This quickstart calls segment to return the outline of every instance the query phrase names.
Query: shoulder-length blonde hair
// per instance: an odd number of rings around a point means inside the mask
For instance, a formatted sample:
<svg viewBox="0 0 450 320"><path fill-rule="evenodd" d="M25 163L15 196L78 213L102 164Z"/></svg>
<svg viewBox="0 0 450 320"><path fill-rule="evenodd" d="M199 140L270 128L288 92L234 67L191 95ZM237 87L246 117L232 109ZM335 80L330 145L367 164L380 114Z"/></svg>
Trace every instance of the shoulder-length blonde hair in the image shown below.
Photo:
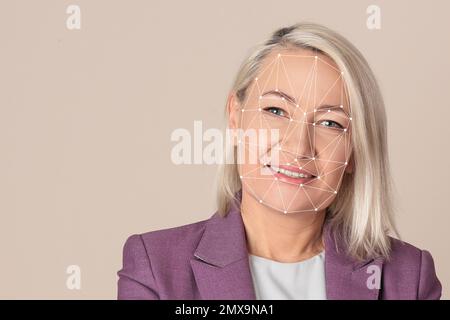
<svg viewBox="0 0 450 320"><path fill-rule="evenodd" d="M263 59L275 48L290 47L315 50L329 56L344 73L344 81L352 113L353 173L344 175L340 190L333 202L327 209L326 217L336 235L343 240L350 255L359 260L380 257L389 259L391 244L389 232L393 232L398 235L394 220L393 184L390 172L387 141L387 122L382 95L374 75L365 59L357 48L339 34L323 26L313 23L299 23L275 31L269 39L258 45L242 64L231 89L242 104L246 96L246 91L252 80L256 77ZM226 216L231 206L239 204L236 195L242 188L237 169L237 161L230 165L225 161L220 167L217 197L218 211L221 216ZM236 157L236 146L227 146L235 149L233 153Z"/></svg>

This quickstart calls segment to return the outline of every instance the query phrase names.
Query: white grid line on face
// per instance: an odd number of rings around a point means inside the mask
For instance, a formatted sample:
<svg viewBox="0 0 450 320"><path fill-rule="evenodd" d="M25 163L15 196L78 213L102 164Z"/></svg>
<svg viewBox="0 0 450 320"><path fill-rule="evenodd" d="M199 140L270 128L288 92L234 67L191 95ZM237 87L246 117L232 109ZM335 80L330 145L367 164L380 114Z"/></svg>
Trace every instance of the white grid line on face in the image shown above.
<svg viewBox="0 0 450 320"><path fill-rule="evenodd" d="M343 104L344 88L342 74L339 70L335 68L322 59L315 57L313 65L308 74L308 79L303 86L304 88L308 87L308 102L311 97L311 91L313 91L314 106L316 105L317 89L318 66L317 62L321 61L335 70L339 72L339 76L328 89L320 101L320 105L329 93L336 85L341 78L340 98L341 102L341 109ZM254 108L252 109L243 107L243 112L241 112L241 124L245 113L254 112L255 114L247 125L247 130L254 121L256 117L258 117L260 128L264 127L262 126L264 121L269 129L273 129L267 120L265 114L261 115L261 99L258 99L258 108ZM286 68L282 56L278 55L276 59L267 66L265 72L275 62L275 66L271 67L270 74L271 76L276 68L276 87L275 91L278 91L279 76L280 70L285 73L291 91L293 87L287 74ZM294 129L290 131L290 128L293 124L294 128L300 126L309 125L307 120L301 121L294 119L290 115L290 120L287 125L286 133L282 137L280 143L279 151L286 153L292 153L281 149L285 142L285 141L291 137L295 131ZM319 173L319 178L327 175L342 168L344 166L340 166L334 169L329 172L325 172L328 165L328 163L341 163L343 162L324 159L317 159L315 155L313 158L317 173L319 170L317 167L317 162L321 161L325 161L322 172ZM323 152L334 143L335 145L330 157L332 158L347 129L344 132L335 137L327 144L325 148L320 151L318 155ZM283 212L286 212L294 199L291 199L287 208L286 208L278 179L272 179L272 182L270 186L264 194L263 199L268 192L272 188L275 180L281 200L283 204ZM325 203L328 199L334 195L337 192L323 180L321 181L332 190L330 191L316 187L310 186L311 189L316 189L331 193L331 195L320 204ZM313 132L312 143L308 143L311 149L315 148L316 113L314 110ZM259 98L260 97L265 86L261 88L257 78L255 78L255 84L252 89L257 88ZM302 186L307 197L313 207L317 209L306 190L307 184L302 185ZM292 114L294 115L298 110L302 110L305 119L306 118L305 111L297 104ZM259 167L252 170L244 176L242 176L243 180L247 178L247 175L261 168ZM347 160L347 144L344 144L344 151L345 157ZM299 139L296 150L296 154L298 154L298 149L302 139ZM286 109L289 102L288 102L283 98L282 99ZM310 130L306 130L308 134L308 140L311 141ZM299 96L304 97L305 90L302 90ZM265 178L252 177L251 179L259 180L258 179L264 180ZM299 184L295 194L296 196L301 187ZM251 144L244 141L242 145L243 146ZM309 82L310 76L314 79ZM266 200L260 199L260 203ZM311 56L302 56L305 57L311 58ZM270 76L266 82L266 85L270 78ZM340 117L339 113L334 113ZM321 119L324 115L318 117ZM293 56L291 55L283 55L284 56ZM348 129L350 124L345 128ZM335 139L339 141L335 143ZM301 130L302 135L304 130Z"/></svg>

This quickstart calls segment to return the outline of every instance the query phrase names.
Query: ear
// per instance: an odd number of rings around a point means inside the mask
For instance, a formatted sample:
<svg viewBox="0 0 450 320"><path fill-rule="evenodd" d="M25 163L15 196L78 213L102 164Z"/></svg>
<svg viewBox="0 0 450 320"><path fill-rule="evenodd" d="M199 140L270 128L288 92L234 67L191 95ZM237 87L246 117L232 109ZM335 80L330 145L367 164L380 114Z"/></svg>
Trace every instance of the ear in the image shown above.
<svg viewBox="0 0 450 320"><path fill-rule="evenodd" d="M235 129L239 128L240 122L241 111L241 107L236 95L233 91L228 95L227 104L228 123L230 129Z"/></svg>
<svg viewBox="0 0 450 320"><path fill-rule="evenodd" d="M348 163L345 169L345 172L350 174L353 173L354 167L354 160L353 153L352 153L348 161Z"/></svg>

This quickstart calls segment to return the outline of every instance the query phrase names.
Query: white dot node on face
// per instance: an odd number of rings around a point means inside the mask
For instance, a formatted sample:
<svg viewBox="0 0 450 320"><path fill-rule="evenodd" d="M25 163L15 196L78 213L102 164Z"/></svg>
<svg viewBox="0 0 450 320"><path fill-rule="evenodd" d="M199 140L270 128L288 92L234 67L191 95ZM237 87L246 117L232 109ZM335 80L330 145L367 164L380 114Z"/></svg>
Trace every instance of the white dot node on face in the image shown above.
<svg viewBox="0 0 450 320"><path fill-rule="evenodd" d="M285 209L284 213L287 214L287 211Z"/></svg>
<svg viewBox="0 0 450 320"><path fill-rule="evenodd" d="M316 109L314 109L314 112L316 112Z"/></svg>
<svg viewBox="0 0 450 320"><path fill-rule="evenodd" d="M300 184L301 187L303 187L303 184Z"/></svg>
<svg viewBox="0 0 450 320"><path fill-rule="evenodd" d="M262 109L260 108L258 108L258 111L262 111Z"/></svg>
<svg viewBox="0 0 450 320"><path fill-rule="evenodd" d="M349 119L351 122L352 118L352 117L350 117Z"/></svg>
<svg viewBox="0 0 450 320"><path fill-rule="evenodd" d="M291 123L293 120L291 117L290 119Z"/></svg>
<svg viewBox="0 0 450 320"><path fill-rule="evenodd" d="M320 176L318 176L318 179L320 179Z"/></svg>
<svg viewBox="0 0 450 320"><path fill-rule="evenodd" d="M343 108L343 105L340 105L340 108Z"/></svg>
<svg viewBox="0 0 450 320"><path fill-rule="evenodd" d="M345 128L344 131L345 132L348 130Z"/></svg>
<svg viewBox="0 0 450 320"><path fill-rule="evenodd" d="M238 143L241 144L241 140L238 140Z"/></svg>
<svg viewBox="0 0 450 320"><path fill-rule="evenodd" d="M334 194L337 194L337 191L334 191Z"/></svg>
<svg viewBox="0 0 450 320"><path fill-rule="evenodd" d="M313 57L317 60L318 58L318 56Z"/></svg>
<svg viewBox="0 0 450 320"><path fill-rule="evenodd" d="M244 109L241 109L241 112L244 112Z"/></svg>
<svg viewBox="0 0 450 320"><path fill-rule="evenodd" d="M260 200L259 199L259 203L262 203L264 201Z"/></svg>
<svg viewBox="0 0 450 320"><path fill-rule="evenodd" d="M318 211L318 208L313 209L316 211Z"/></svg>
<svg viewBox="0 0 450 320"><path fill-rule="evenodd" d="M349 164L347 163L349 162L345 162L345 165Z"/></svg>
<svg viewBox="0 0 450 320"><path fill-rule="evenodd" d="M313 157L312 160L315 160L315 157Z"/></svg>
<svg viewBox="0 0 450 320"><path fill-rule="evenodd" d="M315 123L311 124L314 126L315 126Z"/></svg>
<svg viewBox="0 0 450 320"><path fill-rule="evenodd" d="M278 180L277 176L276 178L275 176L275 180Z"/></svg>
<svg viewBox="0 0 450 320"><path fill-rule="evenodd" d="M329 110L328 108L328 112L331 112L330 108Z"/></svg>

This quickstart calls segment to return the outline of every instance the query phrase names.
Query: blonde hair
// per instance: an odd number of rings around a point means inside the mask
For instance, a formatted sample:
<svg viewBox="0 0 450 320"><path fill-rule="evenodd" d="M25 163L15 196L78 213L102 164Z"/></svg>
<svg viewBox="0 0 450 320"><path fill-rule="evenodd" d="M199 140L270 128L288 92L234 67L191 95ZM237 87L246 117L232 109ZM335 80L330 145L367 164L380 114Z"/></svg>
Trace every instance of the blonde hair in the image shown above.
<svg viewBox="0 0 450 320"><path fill-rule="evenodd" d="M353 152L352 156L354 165L353 172L344 174L340 189L334 200L327 209L326 218L335 234L342 239L350 255L359 260L378 257L389 259L391 240L388 233L393 232L398 235L394 220L394 208L393 193L395 189L391 177L389 162L387 140L387 122L382 95L374 75L365 59L356 47L339 34L321 25L313 23L299 23L275 31L269 39L257 46L242 64L233 84L232 89L240 103L246 98L246 92L252 80L256 77L263 59L275 48L285 48L289 47L312 50L326 55L332 59L344 74L344 81L352 113L352 138ZM220 168L217 195L218 212L222 216L226 216L230 208L240 203L236 196L242 187L238 173L236 161L232 164L223 163Z"/></svg>

